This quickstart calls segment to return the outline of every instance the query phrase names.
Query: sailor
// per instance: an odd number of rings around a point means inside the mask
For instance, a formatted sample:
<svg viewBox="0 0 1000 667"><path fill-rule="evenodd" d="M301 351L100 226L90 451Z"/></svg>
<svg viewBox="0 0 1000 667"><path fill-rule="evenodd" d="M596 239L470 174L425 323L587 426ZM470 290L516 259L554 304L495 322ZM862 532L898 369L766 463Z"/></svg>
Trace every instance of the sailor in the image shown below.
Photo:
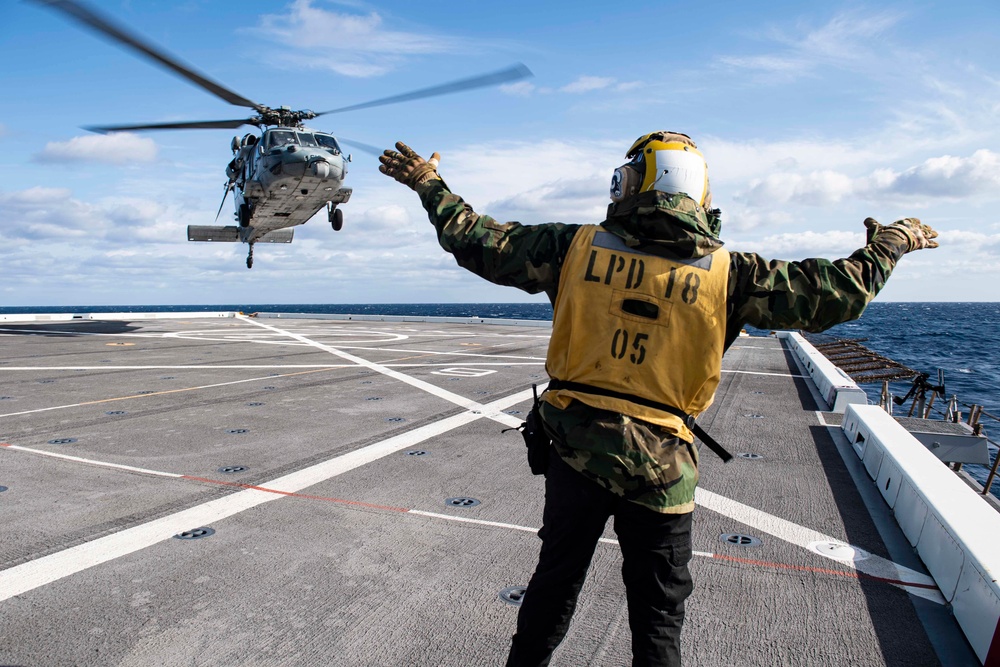
<svg viewBox="0 0 1000 667"><path fill-rule="evenodd" d="M550 382L539 409L550 442L539 562L523 597L507 665L546 665L566 633L595 548L610 516L621 547L634 665L679 665L684 603L694 587L688 567L699 454L694 434L707 444L718 446L694 421L711 403L720 379L722 355L747 324L762 329L801 329L816 332L859 317L906 252L935 246L936 231L912 217L885 226L866 218L867 244L844 259L768 260L754 253L728 252L720 239L720 211L712 208L707 166L694 141L681 133L661 131L639 137L625 154L628 161L614 172L607 218L598 225L553 223L526 226L478 214L447 186L437 172L439 153L426 161L402 142L380 156L380 171L416 191L443 246L465 268L494 283L547 294L555 311L546 364Z"/></svg>

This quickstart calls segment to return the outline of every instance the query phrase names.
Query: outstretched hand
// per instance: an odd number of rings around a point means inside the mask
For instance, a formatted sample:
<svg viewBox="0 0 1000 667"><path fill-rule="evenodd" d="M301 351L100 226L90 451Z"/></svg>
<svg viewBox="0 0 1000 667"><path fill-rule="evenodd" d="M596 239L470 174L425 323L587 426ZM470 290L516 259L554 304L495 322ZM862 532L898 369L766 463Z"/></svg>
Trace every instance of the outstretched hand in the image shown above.
<svg viewBox="0 0 1000 667"><path fill-rule="evenodd" d="M440 179L437 169L440 159L439 153L434 152L429 160L425 160L404 143L396 142L396 151L386 149L379 159L381 163L379 168L380 172L389 176L415 190L417 186L431 179Z"/></svg>
<svg viewBox="0 0 1000 667"><path fill-rule="evenodd" d="M903 234L909 242L907 252L925 248L938 248L938 244L934 239L939 235L933 228L916 218L906 218L897 221L888 226L883 226L872 218L867 218L864 222L867 229L867 242L871 243L877 236L887 230L896 230Z"/></svg>

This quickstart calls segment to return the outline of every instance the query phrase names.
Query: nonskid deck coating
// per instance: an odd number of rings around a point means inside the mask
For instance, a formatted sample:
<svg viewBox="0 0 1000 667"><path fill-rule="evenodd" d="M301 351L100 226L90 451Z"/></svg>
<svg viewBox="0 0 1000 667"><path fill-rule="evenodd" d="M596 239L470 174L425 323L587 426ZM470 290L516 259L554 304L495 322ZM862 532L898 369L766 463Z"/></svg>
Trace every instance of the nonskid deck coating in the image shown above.
<svg viewBox="0 0 1000 667"><path fill-rule="evenodd" d="M518 609L498 598L502 589L527 583L537 556L544 481L529 474L520 437L500 430L519 423L530 404L530 384L543 382L549 328L442 323L269 319L89 321L0 326L0 475L3 539L0 543L0 665L496 665L504 660ZM741 338L727 354L716 403L699 421L732 452L757 455L724 465L705 449L695 522L692 596L682 637L686 665L925 665L976 664L929 579L873 503L870 513L840 449L850 446L825 424L806 379L776 338ZM617 544L610 524L594 560L570 633L552 662L559 665L629 665L630 643ZM182 540L172 536L205 526L216 532L202 539ZM751 536L761 543L742 547L719 538L731 534ZM475 498L473 507L447 505L448 498Z"/></svg>

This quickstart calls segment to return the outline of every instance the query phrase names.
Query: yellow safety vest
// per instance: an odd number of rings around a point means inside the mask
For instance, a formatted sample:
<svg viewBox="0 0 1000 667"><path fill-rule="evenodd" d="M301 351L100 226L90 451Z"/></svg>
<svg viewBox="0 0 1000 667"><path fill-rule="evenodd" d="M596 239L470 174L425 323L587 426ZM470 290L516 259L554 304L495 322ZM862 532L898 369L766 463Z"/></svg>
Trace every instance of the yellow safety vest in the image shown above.
<svg viewBox="0 0 1000 667"><path fill-rule="evenodd" d="M723 248L701 258L668 259L627 247L621 238L596 225L582 226L574 238L563 265L554 309L553 328L545 366L550 377L636 397L646 405L626 399L568 389L549 390L543 399L558 408L567 408L572 398L596 408L610 410L662 426L689 443L695 437L681 417L647 405L651 402L672 406L695 417L711 405L720 379L726 324L726 303L730 256Z"/></svg>

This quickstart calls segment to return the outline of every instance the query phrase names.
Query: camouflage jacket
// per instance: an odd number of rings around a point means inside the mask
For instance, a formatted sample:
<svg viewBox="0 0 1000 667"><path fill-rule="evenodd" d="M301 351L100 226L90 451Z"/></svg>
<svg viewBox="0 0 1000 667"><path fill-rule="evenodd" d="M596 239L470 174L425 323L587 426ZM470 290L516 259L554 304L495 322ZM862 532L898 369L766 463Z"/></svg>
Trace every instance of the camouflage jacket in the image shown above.
<svg viewBox="0 0 1000 667"><path fill-rule="evenodd" d="M821 331L839 323L857 319L884 284L899 258L907 251L908 241L902 233L889 228L845 259L808 259L800 261L767 260L754 253L732 253L727 298L726 349L731 345L745 325L764 329L787 328ZM627 499L663 513L692 512L698 476L698 449L660 427L575 402L563 411L543 401L542 416L557 452L569 465L597 483ZM418 187L417 192L436 229L440 245L454 256L459 265L494 283L515 287L530 293L544 292L554 304L564 258L580 225L557 223L522 225L517 222L501 222L476 212L437 178ZM649 192L620 205L611 204L602 226L639 250L656 254L661 247L676 257L691 258L707 255L723 245L716 235L719 223L686 196Z"/></svg>

